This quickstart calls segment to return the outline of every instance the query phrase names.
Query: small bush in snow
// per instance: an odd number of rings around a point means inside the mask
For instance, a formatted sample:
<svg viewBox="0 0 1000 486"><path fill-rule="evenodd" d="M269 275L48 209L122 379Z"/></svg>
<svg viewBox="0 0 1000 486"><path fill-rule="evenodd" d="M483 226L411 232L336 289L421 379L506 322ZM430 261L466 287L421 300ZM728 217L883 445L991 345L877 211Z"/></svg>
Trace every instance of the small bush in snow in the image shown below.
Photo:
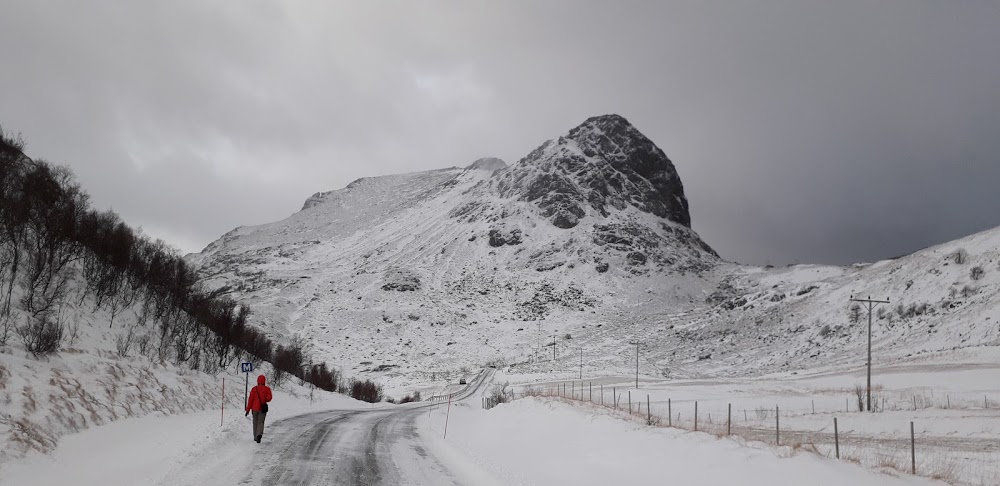
<svg viewBox="0 0 1000 486"><path fill-rule="evenodd" d="M60 323L53 320L45 313L29 321L29 323L19 327L16 330L21 339L25 349L35 355L39 355L50 354L58 351L63 339L64 330L64 326Z"/></svg>
<svg viewBox="0 0 1000 486"><path fill-rule="evenodd" d="M505 382L506 383L494 385L491 390L489 397L491 401L496 404L507 403L513 400L513 394L512 390L508 390L509 383Z"/></svg>
<svg viewBox="0 0 1000 486"><path fill-rule="evenodd" d="M970 276L972 280L977 281L981 279L985 275L985 271L982 266L976 266L971 269Z"/></svg>
<svg viewBox="0 0 1000 486"><path fill-rule="evenodd" d="M5 315L0 315L0 346L6 345L9 338L11 329L13 329L13 316L9 314Z"/></svg>
<svg viewBox="0 0 1000 486"><path fill-rule="evenodd" d="M966 285L962 288L961 293L962 297L964 298L968 298L978 293L978 288Z"/></svg>
<svg viewBox="0 0 1000 486"><path fill-rule="evenodd" d="M384 399L382 386L370 380L366 380L362 381L358 380L354 380L351 384L351 397L359 400L371 403L376 403Z"/></svg>
<svg viewBox="0 0 1000 486"><path fill-rule="evenodd" d="M968 254L965 249L958 249L951 255L951 259L957 264L961 265L966 263L968 260Z"/></svg>
<svg viewBox="0 0 1000 486"><path fill-rule="evenodd" d="M564 336L564 340L572 340L572 335L570 333L566 333Z"/></svg>
<svg viewBox="0 0 1000 486"><path fill-rule="evenodd" d="M861 319L861 306L858 304L853 304L849 309L848 318L850 323L854 324L858 323Z"/></svg>
<svg viewBox="0 0 1000 486"><path fill-rule="evenodd" d="M116 350L119 356L123 358L128 357L133 345L136 341L136 337L133 326L129 326L126 332L118 334L115 341L116 346Z"/></svg>
<svg viewBox="0 0 1000 486"><path fill-rule="evenodd" d="M831 329L829 325L824 325L821 329L819 333L820 336L825 338L826 337L831 334Z"/></svg>

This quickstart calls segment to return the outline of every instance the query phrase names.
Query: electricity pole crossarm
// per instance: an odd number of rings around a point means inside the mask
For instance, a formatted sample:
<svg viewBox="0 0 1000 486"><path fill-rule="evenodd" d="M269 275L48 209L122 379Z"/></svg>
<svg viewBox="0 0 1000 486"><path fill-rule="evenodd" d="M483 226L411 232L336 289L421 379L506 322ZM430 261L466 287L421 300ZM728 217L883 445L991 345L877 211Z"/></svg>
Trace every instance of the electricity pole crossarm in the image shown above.
<svg viewBox="0 0 1000 486"><path fill-rule="evenodd" d="M850 301L853 302L863 303L867 307L868 313L868 327L867 370L867 411L872 412L871 395L871 373L872 363L871 352L872 330L872 309L879 304L890 304L889 300L880 300L872 299L870 295L867 299L855 298L851 294Z"/></svg>

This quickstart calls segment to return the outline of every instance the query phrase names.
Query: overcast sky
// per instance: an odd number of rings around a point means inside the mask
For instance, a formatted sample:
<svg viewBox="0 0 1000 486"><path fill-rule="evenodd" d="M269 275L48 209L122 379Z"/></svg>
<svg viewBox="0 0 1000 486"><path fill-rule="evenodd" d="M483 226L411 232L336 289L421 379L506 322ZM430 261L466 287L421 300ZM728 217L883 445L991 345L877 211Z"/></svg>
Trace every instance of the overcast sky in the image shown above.
<svg viewBox="0 0 1000 486"><path fill-rule="evenodd" d="M512 164L546 139L556 137L594 114L622 114L663 149L675 163L690 201L694 228L727 259L758 264L874 261L1000 225L1000 2L918 0L739 2L568 1L336 2L193 1L137 2L6 0L0 15L0 125L25 136L29 155L71 166L98 208L114 207L127 221L187 252L196 251L234 227L276 221L298 210L311 193L339 188L359 177L465 165L482 156L498 156Z"/></svg>

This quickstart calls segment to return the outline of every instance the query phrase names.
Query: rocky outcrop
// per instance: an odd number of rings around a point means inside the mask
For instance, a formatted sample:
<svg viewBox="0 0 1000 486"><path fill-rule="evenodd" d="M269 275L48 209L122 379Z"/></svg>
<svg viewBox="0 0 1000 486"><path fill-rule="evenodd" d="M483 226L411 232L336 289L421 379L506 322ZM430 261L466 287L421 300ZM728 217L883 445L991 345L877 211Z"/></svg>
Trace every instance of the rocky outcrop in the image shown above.
<svg viewBox="0 0 1000 486"><path fill-rule="evenodd" d="M613 209L623 210L630 206L687 227L691 224L687 202L680 179L673 164L659 148L620 115L605 115L591 118L557 139L546 142L509 170L497 176L496 187L502 195L535 203L544 217L557 227L565 229L575 227L589 212L607 218Z"/></svg>

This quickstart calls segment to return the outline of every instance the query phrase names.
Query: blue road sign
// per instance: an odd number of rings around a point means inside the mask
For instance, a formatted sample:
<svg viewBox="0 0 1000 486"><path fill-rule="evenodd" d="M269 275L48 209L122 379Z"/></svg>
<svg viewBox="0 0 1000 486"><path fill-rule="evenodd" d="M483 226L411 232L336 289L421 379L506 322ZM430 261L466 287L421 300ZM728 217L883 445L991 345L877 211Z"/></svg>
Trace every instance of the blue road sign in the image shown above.
<svg viewBox="0 0 1000 486"><path fill-rule="evenodd" d="M252 372L254 368L253 367L253 363L251 362L244 362L242 363L241 364L241 372L248 373Z"/></svg>

